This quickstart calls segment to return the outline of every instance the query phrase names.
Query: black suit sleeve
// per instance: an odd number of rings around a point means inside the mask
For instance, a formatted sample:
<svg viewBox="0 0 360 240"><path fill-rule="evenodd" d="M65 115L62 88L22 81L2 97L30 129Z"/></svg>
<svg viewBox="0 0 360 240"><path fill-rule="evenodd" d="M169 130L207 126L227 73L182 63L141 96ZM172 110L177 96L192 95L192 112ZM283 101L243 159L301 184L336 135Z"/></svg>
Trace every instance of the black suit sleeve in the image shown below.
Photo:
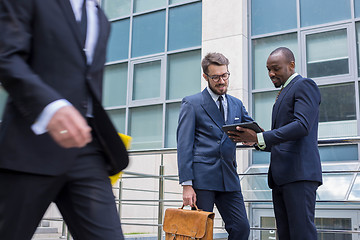
<svg viewBox="0 0 360 240"><path fill-rule="evenodd" d="M33 30L36 26L32 25L36 12L35 1L31 0L0 0L0 30L1 34L0 43L0 80L2 85L9 95L11 102L24 118L34 122L46 105L62 97L57 92L42 81L31 66L31 60L36 57L32 52Z"/></svg>

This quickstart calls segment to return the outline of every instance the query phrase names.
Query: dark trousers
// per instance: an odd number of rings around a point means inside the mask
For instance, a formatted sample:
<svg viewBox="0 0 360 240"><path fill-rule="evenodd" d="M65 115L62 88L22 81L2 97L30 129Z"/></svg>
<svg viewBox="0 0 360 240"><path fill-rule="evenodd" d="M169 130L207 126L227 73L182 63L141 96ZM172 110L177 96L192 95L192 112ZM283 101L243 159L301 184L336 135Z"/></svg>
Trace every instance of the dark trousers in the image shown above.
<svg viewBox="0 0 360 240"><path fill-rule="evenodd" d="M247 217L244 203L242 194L240 191L236 192L222 192L202 190L195 189L197 199L196 204L198 208L203 210L212 212L215 204L225 224L225 228L229 235L227 240L248 240L250 230L249 223Z"/></svg>
<svg viewBox="0 0 360 240"><path fill-rule="evenodd" d="M0 169L0 239L7 240L30 240L50 203L55 202L67 224L72 235L75 240L124 240L112 190L106 169L106 165L102 154L99 150L98 146L95 141L84 148L74 163L72 167L66 174L59 176L51 176L37 175L18 172ZM51 165L51 159L49 159L49 165Z"/></svg>
<svg viewBox="0 0 360 240"><path fill-rule="evenodd" d="M272 193L277 229L279 240L317 240L317 231L314 222L314 218L316 198L316 193L319 183L308 181L300 181L278 186L274 185Z"/></svg>

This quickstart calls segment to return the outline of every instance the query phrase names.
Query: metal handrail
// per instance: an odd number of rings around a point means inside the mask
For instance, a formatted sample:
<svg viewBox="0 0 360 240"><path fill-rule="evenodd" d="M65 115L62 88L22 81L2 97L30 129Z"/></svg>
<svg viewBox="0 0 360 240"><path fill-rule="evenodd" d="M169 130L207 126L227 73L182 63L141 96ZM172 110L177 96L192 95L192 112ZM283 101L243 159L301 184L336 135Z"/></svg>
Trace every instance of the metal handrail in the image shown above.
<svg viewBox="0 0 360 240"><path fill-rule="evenodd" d="M159 172L159 175L149 174L145 174L127 171L123 171L122 179L137 179L141 178L148 179L158 179L159 183L159 191L156 191L140 189L124 188L121 181L119 181L119 186L114 186L114 189L119 191L117 201L120 218L121 216L121 209L122 205L129 205L131 204L147 206L158 206L158 218L121 218L122 220L122 225L147 226L158 227L158 240L161 240L163 235L162 228L162 224L164 209L166 203L182 203L182 200L170 199L164 199L164 187L165 180L174 181L178 181L178 175L164 175L164 170L163 159L164 155L176 153L176 149L154 149L156 150L133 151L129 151L130 156L147 155L160 155L161 161ZM159 192L158 199L125 199L121 196L123 190L147 192ZM360 137L358 137L318 139L319 146L342 144L354 144L360 142ZM347 233L351 234L356 233L360 233L360 231L346 230L322 229L318 229L319 233ZM316 203L360 203L360 201L350 200L317 200ZM360 173L360 170L334 170L332 171L323 171L323 173ZM157 220L157 223L138 223L124 222L123 220L141 220L139 219L148 220ZM272 203L271 200L244 199L245 203ZM257 231L276 230L276 228L251 227L251 231ZM242 173L238 176L246 176L267 175L267 173ZM254 147L238 144L236 148L243 150L250 150ZM61 221L61 218L43 218L46 220ZM66 226L64 224L62 238L64 238ZM66 238L70 239L68 233ZM153 203L151 205L146 203ZM178 193L172 192L174 194Z"/></svg>

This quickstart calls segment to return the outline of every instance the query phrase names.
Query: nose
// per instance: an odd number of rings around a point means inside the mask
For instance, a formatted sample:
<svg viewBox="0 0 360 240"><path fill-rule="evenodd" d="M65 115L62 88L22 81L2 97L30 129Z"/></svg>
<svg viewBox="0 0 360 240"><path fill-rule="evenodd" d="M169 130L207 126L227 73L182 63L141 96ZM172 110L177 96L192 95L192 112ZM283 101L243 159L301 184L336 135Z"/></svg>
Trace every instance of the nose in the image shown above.
<svg viewBox="0 0 360 240"><path fill-rule="evenodd" d="M268 74L270 78L274 77L275 75L276 74L272 71L269 71Z"/></svg>

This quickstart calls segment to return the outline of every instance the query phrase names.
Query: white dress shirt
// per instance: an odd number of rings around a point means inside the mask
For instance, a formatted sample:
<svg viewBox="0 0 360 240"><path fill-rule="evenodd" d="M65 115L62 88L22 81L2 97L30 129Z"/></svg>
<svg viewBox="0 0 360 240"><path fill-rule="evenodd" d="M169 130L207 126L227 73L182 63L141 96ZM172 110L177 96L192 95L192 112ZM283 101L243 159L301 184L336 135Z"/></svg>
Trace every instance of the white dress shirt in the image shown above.
<svg viewBox="0 0 360 240"><path fill-rule="evenodd" d="M91 65L98 37L99 32L98 11L98 5L96 0L86 0L87 20L87 31L84 51L86 55L88 65ZM47 126L53 115L62 107L71 105L71 103L64 99L60 99L47 105L41 113L34 124L31 127L35 134L39 135L47 132ZM82 5L84 0L70 0L71 5L73 9L74 14L77 21L80 22L81 18L82 10Z"/></svg>

